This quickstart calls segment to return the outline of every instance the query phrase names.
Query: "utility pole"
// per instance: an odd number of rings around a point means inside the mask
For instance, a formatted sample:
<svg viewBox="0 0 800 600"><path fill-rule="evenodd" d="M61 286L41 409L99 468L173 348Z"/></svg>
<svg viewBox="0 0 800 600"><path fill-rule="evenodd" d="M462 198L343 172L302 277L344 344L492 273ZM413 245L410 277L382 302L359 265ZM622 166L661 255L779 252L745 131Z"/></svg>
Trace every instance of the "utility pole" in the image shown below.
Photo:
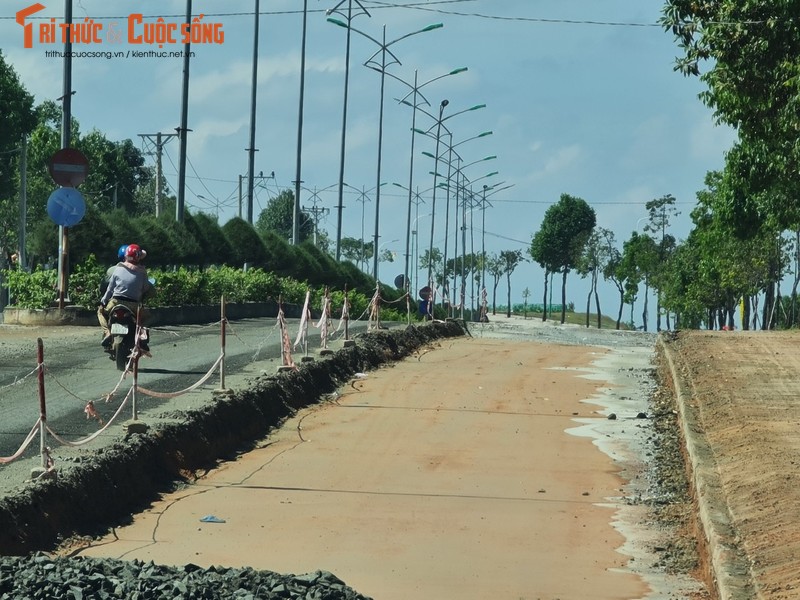
<svg viewBox="0 0 800 600"><path fill-rule="evenodd" d="M188 104L191 45L188 39L184 45L184 54L181 101L181 124L177 129L180 140L177 199L176 206L176 221L182 223L184 219L186 170L188 134L191 130L188 127ZM192 16L192 0L186 0L186 14L185 23L187 27L191 26Z"/></svg>
<svg viewBox="0 0 800 600"><path fill-rule="evenodd" d="M311 207L302 206L303 210L310 214L314 222L314 235L313 242L316 247L317 245L317 239L318 225L321 215L327 214L330 212L328 208L324 207L319 207L315 205Z"/></svg>
<svg viewBox="0 0 800 600"><path fill-rule="evenodd" d="M264 175L262 170L258 175L252 175L248 172L248 205L247 209L248 215L248 221L252 226L253 214L253 202L255 185L254 182L257 179L262 182L269 179L275 179L275 172L273 171L267 176ZM243 195L242 182L245 177L244 175L239 175L238 177L239 185L238 183L239 211L238 217L242 219L242 209Z"/></svg>
<svg viewBox="0 0 800 600"><path fill-rule="evenodd" d="M27 270L26 243L27 203L27 138L23 135L20 148L20 202L19 231L18 264L22 270Z"/></svg>
<svg viewBox="0 0 800 600"><path fill-rule="evenodd" d="M156 153L156 179L155 202L155 216L160 217L163 207L162 172L162 162L163 146L168 142L170 138L178 137L178 133L163 133L159 132L155 134L137 134L142 138L152 142L155 137Z"/></svg>

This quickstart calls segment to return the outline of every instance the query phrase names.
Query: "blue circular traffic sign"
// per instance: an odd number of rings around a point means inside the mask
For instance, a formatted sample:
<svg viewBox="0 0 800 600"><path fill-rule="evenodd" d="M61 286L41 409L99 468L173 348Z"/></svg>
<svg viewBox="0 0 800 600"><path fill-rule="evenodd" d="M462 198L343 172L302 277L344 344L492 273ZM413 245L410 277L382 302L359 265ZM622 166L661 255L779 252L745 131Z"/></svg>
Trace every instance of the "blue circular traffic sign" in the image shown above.
<svg viewBox="0 0 800 600"><path fill-rule="evenodd" d="M47 212L51 219L58 225L66 227L70 227L78 223L84 216L86 207L84 199L81 193L75 189L70 187L63 187L54 191L49 197L47 204Z"/></svg>

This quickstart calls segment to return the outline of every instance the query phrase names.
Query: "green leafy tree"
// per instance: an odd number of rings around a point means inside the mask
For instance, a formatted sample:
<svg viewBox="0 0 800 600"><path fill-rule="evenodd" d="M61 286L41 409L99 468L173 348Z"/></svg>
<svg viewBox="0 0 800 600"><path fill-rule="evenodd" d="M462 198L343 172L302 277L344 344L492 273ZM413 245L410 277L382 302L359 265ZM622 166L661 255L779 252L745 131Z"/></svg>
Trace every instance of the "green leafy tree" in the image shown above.
<svg viewBox="0 0 800 600"><path fill-rule="evenodd" d="M12 66L8 64L0 49L0 269L4 266L12 253L17 250L18 242L19 202L19 184L20 150L22 139L30 135L36 124L33 96L26 90Z"/></svg>
<svg viewBox="0 0 800 600"><path fill-rule="evenodd" d="M340 253L342 257L355 263L360 265L363 270L372 257L374 252L374 243L371 241L368 242L359 238L347 237L343 237L340 241Z"/></svg>
<svg viewBox="0 0 800 600"><path fill-rule="evenodd" d="M199 248L198 264L202 269L214 264L221 265L230 265L234 264L233 250L215 217L201 212L196 214L192 214L186 211L184 215L184 223L187 229L192 235L198 244Z"/></svg>
<svg viewBox="0 0 800 600"><path fill-rule="evenodd" d="M431 275L435 282L441 284L443 271L443 255L439 248L435 247L432 250L428 249L419 257L419 267L422 269L430 269ZM430 282L425 282L425 285L430 285Z"/></svg>
<svg viewBox="0 0 800 600"><path fill-rule="evenodd" d="M601 229L604 233L604 252L606 256L602 266L602 272L604 280L612 282L617 290L619 297L619 304L615 327L618 331L621 327L621 324L625 302L625 296L626 282L621 268L622 258L622 254L616 246L616 241L613 232Z"/></svg>
<svg viewBox="0 0 800 600"><path fill-rule="evenodd" d="M507 317L511 317L511 275L518 265L524 261L523 252L522 250L508 250L500 252L500 259L503 266L503 271L506 277L507 285Z"/></svg>
<svg viewBox="0 0 800 600"><path fill-rule="evenodd" d="M633 314L633 306L639 294L639 285L644 282L644 294L642 320L643 322L642 329L647 332L648 308L647 298L650 285L650 278L657 268L658 262L656 245L652 238L634 231L628 240L623 243L622 259L618 271L618 276L625 281L625 302L631 304L631 310ZM633 326L633 315L630 322Z"/></svg>
<svg viewBox="0 0 800 600"><path fill-rule="evenodd" d="M778 3L767 0L666 0L661 21L666 30L673 32L683 53L676 61L676 69L687 75L698 75L708 88L700 97L713 110L718 121L736 128L740 142L726 157L726 175L731 181L728 209L719 215L731 223L749 224L762 222L770 214L779 228L787 228L796 217L799 196L797 174L800 163L800 147L797 143L797 117L800 98L800 37L797 24L798 5L794 1Z"/></svg>
<svg viewBox="0 0 800 600"><path fill-rule="evenodd" d="M294 192L288 189L281 192L275 197L270 199L266 207L260 213L255 224L255 229L260 233L272 231L287 240L292 240L293 236L294 210ZM314 222L308 213L300 211L300 241L314 237Z"/></svg>
<svg viewBox="0 0 800 600"><path fill-rule="evenodd" d="M582 199L563 193L558 202L550 206L545 213L541 228L534 237L531 243L530 254L533 259L544 268L546 274L557 272L562 273L562 299L561 324L566 321L566 282L568 273L577 267L585 245L596 223L595 211Z"/></svg>
<svg viewBox="0 0 800 600"><path fill-rule="evenodd" d="M264 265L267 261L267 255L264 243L254 227L244 220L238 217L234 217L225 223L222 228L224 234L233 250L233 258L235 262L235 266L241 266L246 263L253 266L259 266Z"/></svg>
<svg viewBox="0 0 800 600"><path fill-rule="evenodd" d="M680 214L675 205L676 200L670 193L659 198L648 201L645 205L648 215L648 223L643 227L645 231L649 233L656 243L657 247L657 264L650 278L651 283L656 292L657 303L656 316L656 330L661 331L661 318L662 314L661 307L661 276L665 271L665 267L670 254L674 251L676 241L674 237L667 233L672 219ZM667 329L670 329L669 318L669 312L666 316Z"/></svg>
<svg viewBox="0 0 800 600"><path fill-rule="evenodd" d="M139 188L148 187L153 177L152 171L144 166L145 160L140 150L128 139L118 142L111 141L100 131L94 129L77 141L76 147L83 152L89 161L90 167L86 181L81 186L82 192L87 199L93 202L98 209L103 210L122 208L133 215L139 213L136 193Z"/></svg>
<svg viewBox="0 0 800 600"><path fill-rule="evenodd" d="M492 254L487 260L487 272L493 277L492 292L492 314L496 316L496 298L498 285L504 273L504 262L498 255Z"/></svg>
<svg viewBox="0 0 800 600"><path fill-rule="evenodd" d="M611 257L613 246L613 232L604 228L596 228L588 239L576 268L577 272L583 277L590 276L590 288L587 296L585 325L589 328L591 299L594 298L595 302L598 330L602 325L602 316L598 291L598 284L600 276Z"/></svg>

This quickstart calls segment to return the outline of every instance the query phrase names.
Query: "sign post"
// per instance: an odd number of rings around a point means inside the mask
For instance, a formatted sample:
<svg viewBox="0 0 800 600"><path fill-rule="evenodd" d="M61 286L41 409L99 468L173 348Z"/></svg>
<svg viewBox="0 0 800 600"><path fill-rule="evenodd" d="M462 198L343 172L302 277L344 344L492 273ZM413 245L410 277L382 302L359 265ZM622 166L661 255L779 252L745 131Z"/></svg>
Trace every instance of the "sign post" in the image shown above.
<svg viewBox="0 0 800 600"><path fill-rule="evenodd" d="M58 297L58 308L63 309L67 294L68 250L68 227L75 225L82 219L85 213L85 202L82 195L74 188L84 181L88 174L88 159L79 151L72 148L63 148L53 154L48 163L48 170L54 181L62 187L51 194L47 206L48 213L51 218L59 227Z"/></svg>

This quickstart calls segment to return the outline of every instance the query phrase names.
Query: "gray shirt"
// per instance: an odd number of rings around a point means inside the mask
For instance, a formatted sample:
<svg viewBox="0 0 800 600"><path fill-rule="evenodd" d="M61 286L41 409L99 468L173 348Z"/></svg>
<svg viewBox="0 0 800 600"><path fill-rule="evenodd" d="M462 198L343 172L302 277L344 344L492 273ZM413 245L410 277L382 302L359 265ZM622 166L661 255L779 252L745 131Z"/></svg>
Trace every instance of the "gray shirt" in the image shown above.
<svg viewBox="0 0 800 600"><path fill-rule="evenodd" d="M116 266L111 274L108 287L100 302L104 305L113 297L117 297L122 296L136 302L141 302L144 293L148 291L151 286L147 277L147 272L145 268L139 265L135 265L128 263L121 263Z"/></svg>

